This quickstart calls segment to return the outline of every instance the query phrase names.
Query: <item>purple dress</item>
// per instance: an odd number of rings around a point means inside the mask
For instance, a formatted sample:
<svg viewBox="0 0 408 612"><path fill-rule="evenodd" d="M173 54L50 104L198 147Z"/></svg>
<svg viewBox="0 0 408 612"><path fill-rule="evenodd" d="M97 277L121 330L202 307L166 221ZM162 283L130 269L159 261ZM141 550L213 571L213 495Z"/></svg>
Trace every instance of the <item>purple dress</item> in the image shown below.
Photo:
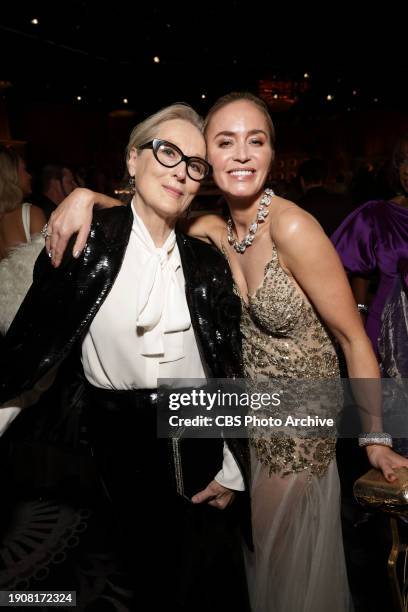
<svg viewBox="0 0 408 612"><path fill-rule="evenodd" d="M370 305L366 326L366 331L378 357L378 340L380 335L381 317L385 304L394 287L398 274L398 264L399 260L408 258L408 209L389 201L369 201L358 208L348 216L334 233L331 239L348 273L363 276L369 276L376 272L379 276L379 283L377 291Z"/></svg>

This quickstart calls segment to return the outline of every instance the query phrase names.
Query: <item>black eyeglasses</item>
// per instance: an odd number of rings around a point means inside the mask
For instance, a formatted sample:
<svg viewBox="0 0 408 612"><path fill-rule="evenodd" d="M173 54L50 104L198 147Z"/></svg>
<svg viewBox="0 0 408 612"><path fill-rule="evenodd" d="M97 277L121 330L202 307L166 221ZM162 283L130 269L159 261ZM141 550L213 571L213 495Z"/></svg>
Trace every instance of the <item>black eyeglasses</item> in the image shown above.
<svg viewBox="0 0 408 612"><path fill-rule="evenodd" d="M151 148L156 159L159 163L166 167L173 168L185 160L186 164L187 174L192 180L200 182L211 172L211 166L207 161L199 157L190 157L185 155L177 146L170 142L159 139L154 139L137 148L140 150Z"/></svg>

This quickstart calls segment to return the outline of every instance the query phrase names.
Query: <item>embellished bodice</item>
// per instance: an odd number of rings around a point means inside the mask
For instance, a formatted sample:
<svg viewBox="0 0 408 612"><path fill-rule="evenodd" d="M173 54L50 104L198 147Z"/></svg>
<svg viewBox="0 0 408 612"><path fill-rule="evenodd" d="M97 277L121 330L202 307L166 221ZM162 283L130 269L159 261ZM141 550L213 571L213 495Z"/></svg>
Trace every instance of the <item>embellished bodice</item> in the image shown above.
<svg viewBox="0 0 408 612"><path fill-rule="evenodd" d="M243 303L241 322L241 330L243 337L243 358L246 377L259 379L266 378L323 378L339 376L338 360L332 341L313 307L294 282L281 267L276 248L273 244L271 259L266 266L263 282L254 295L248 296L249 304Z"/></svg>
<svg viewBox="0 0 408 612"><path fill-rule="evenodd" d="M243 338L243 360L245 375L256 389L272 379L279 379L289 396L292 391L292 404L290 399L281 406L267 411L270 416L280 416L284 420L291 412L303 417L311 414L321 417L336 417L339 404L337 381L340 375L337 357L333 341L312 305L293 280L281 267L276 248L273 244L271 259L266 266L263 281L256 293L248 297L248 304L242 298L241 330ZM310 436L308 428L292 428L276 433L270 429L256 427L250 433L252 446L256 449L257 458L269 468L270 473L275 472L283 476L305 470L310 474L323 475L333 458L335 451L335 438L332 431L327 437L318 435ZM314 383L315 379L335 379L325 400L321 401L321 386Z"/></svg>

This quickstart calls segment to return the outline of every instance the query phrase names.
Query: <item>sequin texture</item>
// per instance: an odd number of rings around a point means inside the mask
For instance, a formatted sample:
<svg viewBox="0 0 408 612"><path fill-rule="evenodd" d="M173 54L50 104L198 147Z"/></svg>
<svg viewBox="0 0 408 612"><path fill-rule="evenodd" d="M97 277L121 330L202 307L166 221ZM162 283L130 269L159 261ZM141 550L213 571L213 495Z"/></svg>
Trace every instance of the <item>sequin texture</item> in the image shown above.
<svg viewBox="0 0 408 612"><path fill-rule="evenodd" d="M249 296L247 305L241 295L242 305L241 330L243 337L243 359L245 374L256 388L272 379L281 379L284 387L285 380L298 390L292 404L285 401L285 408L274 408L273 415L280 416L284 420L295 406L297 414L311 414L335 419L340 404L338 395L334 397L336 387L331 387L331 396L325 402L320 396L320 390L313 393L312 379L339 379L340 375L337 356L332 339L311 304L292 279L281 267L276 248L273 245L272 258L266 267L263 282L254 295ZM304 471L310 475L323 476L335 456L335 439L333 435L311 436L293 429L277 434L266 429L254 428L250 432L251 444L255 449L258 460L268 467L270 474L275 473L283 476ZM302 395L302 380L305 387ZM303 400L299 406L299 396Z"/></svg>

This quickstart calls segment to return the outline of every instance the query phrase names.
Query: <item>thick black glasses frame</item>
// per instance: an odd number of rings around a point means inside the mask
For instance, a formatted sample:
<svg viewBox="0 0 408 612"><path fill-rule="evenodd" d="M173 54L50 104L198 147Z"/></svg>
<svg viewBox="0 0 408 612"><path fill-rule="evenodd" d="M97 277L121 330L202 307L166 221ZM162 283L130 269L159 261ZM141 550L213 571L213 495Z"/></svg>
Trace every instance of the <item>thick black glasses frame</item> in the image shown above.
<svg viewBox="0 0 408 612"><path fill-rule="evenodd" d="M200 182L206 178L210 174L211 170L211 165L205 160L199 157L194 156L190 157L185 155L181 150L181 149L174 144L168 141L159 139L154 139L138 147L139 150L152 149L156 160L162 165L170 168L175 167L185 160L186 166L188 176L193 180L197 182ZM168 145L179 153L181 157L179 161L174 164L165 164L158 158L157 151L163 144ZM202 179L197 179L191 176L189 169L189 164L192 160L196 160L203 164L206 168L206 173Z"/></svg>

